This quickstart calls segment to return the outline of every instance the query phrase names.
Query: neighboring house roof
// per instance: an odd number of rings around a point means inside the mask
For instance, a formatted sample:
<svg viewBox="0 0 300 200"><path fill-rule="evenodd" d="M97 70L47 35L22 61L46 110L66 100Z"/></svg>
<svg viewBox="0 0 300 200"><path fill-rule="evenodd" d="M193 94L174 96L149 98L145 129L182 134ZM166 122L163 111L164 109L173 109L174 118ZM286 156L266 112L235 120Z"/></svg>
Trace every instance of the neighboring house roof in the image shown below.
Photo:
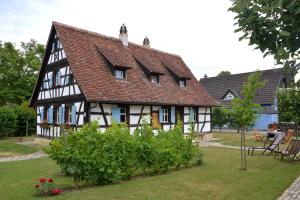
<svg viewBox="0 0 300 200"><path fill-rule="evenodd" d="M201 84L209 93L212 96L218 101L223 101L224 97L225 97L229 90L233 92L236 95L242 98L243 97L241 93L243 85L246 79L252 72L237 74L230 75L226 75L208 78L203 78L199 80ZM289 84L293 79L291 75L283 68L276 68L278 69L262 70L262 80L266 81L265 86L259 89L258 90L256 95L254 101L259 104L273 104L277 88L281 86L282 83Z"/></svg>
<svg viewBox="0 0 300 200"><path fill-rule="evenodd" d="M56 31L58 37L63 46L70 68L80 88L88 102L94 102L98 101L110 103L147 104L168 105L185 105L214 106L219 104L204 90L180 56L164 52L140 45L129 42L127 47L123 45L120 39L106 36L56 22L53 22L50 36ZM117 80L113 75L112 68L127 68L126 80ZM148 77L145 72L160 74L160 84L156 85L150 82ZM174 77L187 80L187 84L186 88L181 88ZM33 94L31 105L35 104L36 98L39 88L37 85ZM43 61L42 69L47 64ZM43 80L39 77L39 81Z"/></svg>

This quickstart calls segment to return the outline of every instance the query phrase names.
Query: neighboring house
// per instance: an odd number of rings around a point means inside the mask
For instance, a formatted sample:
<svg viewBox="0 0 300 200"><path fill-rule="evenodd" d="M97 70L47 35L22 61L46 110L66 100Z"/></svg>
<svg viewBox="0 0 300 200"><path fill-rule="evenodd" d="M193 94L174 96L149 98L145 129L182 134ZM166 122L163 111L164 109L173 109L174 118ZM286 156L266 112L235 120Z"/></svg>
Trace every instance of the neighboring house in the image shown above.
<svg viewBox="0 0 300 200"><path fill-rule="evenodd" d="M276 68L278 69L273 69L261 71L262 75L262 80L265 81L265 86L257 91L254 101L255 103L260 104L262 108L253 127L261 130L266 130L268 125L274 122L278 122L278 114L276 92L278 88L286 88L288 84L294 81L293 77L283 68ZM204 78L200 79L200 83L207 91L212 96L223 105L226 107L230 107L231 100L237 97L243 98L242 93L241 95L243 85L247 77L254 72L248 72L250 73L245 73L229 75L226 75L208 78Z"/></svg>
<svg viewBox="0 0 300 200"><path fill-rule="evenodd" d="M60 129L62 125L75 129L90 121L95 120L99 121L100 130L104 130L114 122L127 124L132 132L141 125L143 119L147 120L155 128L161 128L167 130L174 127L178 116L183 121L184 133L188 133L189 121L194 122L196 132L211 132L210 117L211 107L218 104L198 82L190 70L179 56L150 48L149 38L144 39L143 45L139 45L129 42L126 26L121 26L119 38L110 37L55 22L53 22L46 47L46 50L35 88L31 99L30 106L35 108L37 113L37 134L43 136L56 137L60 136Z"/></svg>

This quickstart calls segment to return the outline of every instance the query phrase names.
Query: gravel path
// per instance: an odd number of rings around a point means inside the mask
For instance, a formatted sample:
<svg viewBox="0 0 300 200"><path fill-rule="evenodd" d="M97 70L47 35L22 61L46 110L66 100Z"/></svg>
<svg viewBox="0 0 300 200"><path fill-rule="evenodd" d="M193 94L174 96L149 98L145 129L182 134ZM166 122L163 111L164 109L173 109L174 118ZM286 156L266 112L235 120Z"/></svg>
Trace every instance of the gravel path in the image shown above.
<svg viewBox="0 0 300 200"><path fill-rule="evenodd" d="M21 156L7 157L0 158L0 162L7 162L14 161L27 160L39 158L45 157L49 156L43 152L39 151L40 152L34 152L36 153Z"/></svg>
<svg viewBox="0 0 300 200"><path fill-rule="evenodd" d="M277 200L299 200L300 198L300 175L293 183L290 187L288 187L285 191Z"/></svg>

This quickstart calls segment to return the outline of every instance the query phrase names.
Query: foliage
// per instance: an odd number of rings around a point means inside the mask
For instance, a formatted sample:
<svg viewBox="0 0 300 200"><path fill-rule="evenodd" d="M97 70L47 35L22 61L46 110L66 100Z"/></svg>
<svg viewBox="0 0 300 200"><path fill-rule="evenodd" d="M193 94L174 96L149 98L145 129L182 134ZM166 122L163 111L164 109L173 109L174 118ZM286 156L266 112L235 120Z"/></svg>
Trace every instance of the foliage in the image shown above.
<svg viewBox="0 0 300 200"><path fill-rule="evenodd" d="M212 126L218 126L220 130L221 133L221 128L228 123L228 113L227 109L226 109L223 107L215 107L214 109L213 107L212 116Z"/></svg>
<svg viewBox="0 0 300 200"><path fill-rule="evenodd" d="M231 72L229 71L222 71L216 76L220 76L218 77L223 76L231 75Z"/></svg>
<svg viewBox="0 0 300 200"><path fill-rule="evenodd" d="M65 173L73 176L76 183L81 180L97 184L109 182L116 180L127 178L131 175L131 170L133 167L135 159L135 154L134 156L135 149L133 141L126 126L115 124L104 133L98 131L98 122L93 122L86 125L78 131L69 133L67 136L67 145L65 142L64 138L56 139L51 142L49 153L51 158L57 161L57 162L62 168Z"/></svg>
<svg viewBox="0 0 300 200"><path fill-rule="evenodd" d="M3 106L5 107L0 107L0 136L12 136L14 133L16 128L17 120L17 116L15 113L14 109L7 106Z"/></svg>
<svg viewBox="0 0 300 200"><path fill-rule="evenodd" d="M28 134L26 135L30 135L35 134L36 128L36 114L34 110L34 109L29 107L28 101L24 101L20 106L16 106L15 111L15 112L17 116L17 123L15 132L15 136L25 136L26 132L27 125L26 124L28 121Z"/></svg>
<svg viewBox="0 0 300 200"><path fill-rule="evenodd" d="M32 90L36 81L36 75L39 68L41 64L42 57L44 53L44 45L38 44L35 40L31 40L31 41L27 43L21 42L21 48L17 49L11 42L0 42L0 106L11 104L21 104L24 100L28 100L31 96Z"/></svg>
<svg viewBox="0 0 300 200"><path fill-rule="evenodd" d="M82 127L80 130L68 133L66 137L66 142L64 138L60 138L53 140L50 144L50 148L48 151L49 156L57 162L65 173L72 176L77 184L78 181L83 181L94 184L100 184L112 182L117 180L128 179L135 173L142 171L145 176L147 173L156 174L168 171L171 166L177 169L183 164L186 168L193 159L198 164L202 164L202 154L197 147L192 144L192 137L185 138L182 132L182 126L179 122L174 129L167 131L160 130L155 136L152 129L144 120L140 129L136 129L134 135L130 135L130 131L125 125L119 124L114 124L103 133L98 131L99 126L97 122L92 122Z"/></svg>
<svg viewBox="0 0 300 200"><path fill-rule="evenodd" d="M241 32L244 34L238 40L249 40L249 45L256 45L256 49L260 49L264 56L273 55L278 64L285 63L285 66L290 66L294 74L300 69L299 59L300 37L299 38L300 26L300 1L294 0L274 0L270 1L262 0L233 0L231 8L229 10L235 13L236 24L238 27L234 32Z"/></svg>
<svg viewBox="0 0 300 200"><path fill-rule="evenodd" d="M53 195L58 195L63 191L60 189L55 187L55 185L53 179L49 178L40 178L39 181L39 183L35 185L36 190L38 195L48 196Z"/></svg>
<svg viewBox="0 0 300 200"><path fill-rule="evenodd" d="M241 169L245 170L247 169L246 160L246 141L245 136L246 128L254 124L254 122L257 116L256 114L258 110L260 105L253 102L256 94L257 89L264 86L264 82L260 81L261 77L261 73L259 72L254 72L256 73L251 73L247 78L246 82L244 83L242 91L243 98L244 99L236 98L232 101L232 105L231 116L233 117L235 125L236 125L238 129L241 129Z"/></svg>
<svg viewBox="0 0 300 200"><path fill-rule="evenodd" d="M273 156L252 156L248 157L252 169L248 171L243 171L237 170L239 151L235 149L212 147L207 148L201 148L205 156L205 165L202 167L193 167L159 176L143 178L139 177L135 178L131 181L123 181L119 184L108 185L104 186L84 186L77 189L73 186L71 177L61 176L61 167L48 157L24 161L12 162L2 162L0 165L0 171L1 199L6 200L29 200L33 199L44 200L52 198L38 198L31 195L35 192L34 183L38 182L37 177L55 177L54 183L58 187L64 189L62 195L52 199L82 200L87 199L112 199L125 200L144 199L167 200L173 199L188 200L206 199L213 200L227 199L234 200L273 200L278 198L287 187L299 176L300 166L299 162L292 163L288 162L283 162L279 159L274 159ZM238 134L232 134L238 143ZM258 188L254 192L253 187Z"/></svg>
<svg viewBox="0 0 300 200"><path fill-rule="evenodd" d="M287 89L282 89L277 92L277 96L279 115L279 121L284 122L294 122L299 125L300 125L300 111L299 113L300 107L300 92L298 89L294 88L291 88Z"/></svg>
<svg viewBox="0 0 300 200"><path fill-rule="evenodd" d="M232 113L231 113L237 126L237 128L246 128L252 125L253 125L254 122L256 118L256 114L260 107L260 105L253 102L256 94L257 89L258 89L264 86L264 82L260 81L261 77L261 73L257 71L258 72L252 73L248 76L246 81L243 86L242 93L243 99L239 98L234 98L232 102Z"/></svg>

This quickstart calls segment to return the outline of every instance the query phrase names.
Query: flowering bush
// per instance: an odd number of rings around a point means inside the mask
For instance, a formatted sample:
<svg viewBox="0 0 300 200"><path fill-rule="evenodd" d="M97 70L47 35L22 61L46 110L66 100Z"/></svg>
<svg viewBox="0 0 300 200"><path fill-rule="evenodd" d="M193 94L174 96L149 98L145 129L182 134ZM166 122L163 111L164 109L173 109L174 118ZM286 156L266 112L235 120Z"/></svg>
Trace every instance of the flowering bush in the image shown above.
<svg viewBox="0 0 300 200"><path fill-rule="evenodd" d="M55 185L53 181L53 179L49 178L40 178L39 181L39 183L34 186L36 189L38 194L41 195L57 195L61 193L63 191L60 189L55 187Z"/></svg>

